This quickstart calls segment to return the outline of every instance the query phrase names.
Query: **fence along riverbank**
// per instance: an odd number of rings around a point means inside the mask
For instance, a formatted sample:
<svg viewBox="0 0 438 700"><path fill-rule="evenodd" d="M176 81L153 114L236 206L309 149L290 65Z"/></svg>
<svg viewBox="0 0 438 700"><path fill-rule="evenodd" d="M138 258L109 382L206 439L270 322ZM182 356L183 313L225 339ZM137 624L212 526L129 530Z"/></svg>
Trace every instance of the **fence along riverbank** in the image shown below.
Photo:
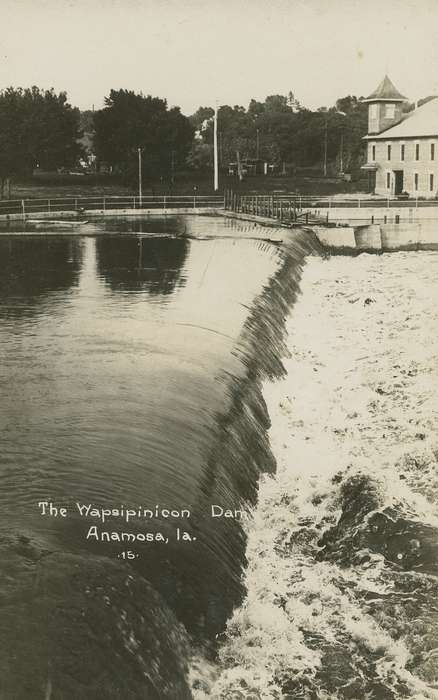
<svg viewBox="0 0 438 700"><path fill-rule="evenodd" d="M220 195L194 195L165 195L161 196L145 195L102 196L86 197L81 196L32 199L0 200L0 220L24 220L30 217L37 217L46 218L54 214L58 217L76 217L82 215L114 215L121 214L126 215L153 212L181 210L195 212L201 210L224 209L224 197Z"/></svg>
<svg viewBox="0 0 438 700"><path fill-rule="evenodd" d="M225 190L224 194L202 195L128 195L72 196L7 200L0 200L0 217L25 216L37 214L97 212L124 210L132 210L182 208L196 209L215 208L284 220L295 220L305 217L306 212L309 217L316 216L330 223L342 220L358 220L369 223L375 223L376 218L383 219L398 216L400 222L419 218L438 219L438 198L420 199L377 198L365 195L344 198L279 192L243 194Z"/></svg>

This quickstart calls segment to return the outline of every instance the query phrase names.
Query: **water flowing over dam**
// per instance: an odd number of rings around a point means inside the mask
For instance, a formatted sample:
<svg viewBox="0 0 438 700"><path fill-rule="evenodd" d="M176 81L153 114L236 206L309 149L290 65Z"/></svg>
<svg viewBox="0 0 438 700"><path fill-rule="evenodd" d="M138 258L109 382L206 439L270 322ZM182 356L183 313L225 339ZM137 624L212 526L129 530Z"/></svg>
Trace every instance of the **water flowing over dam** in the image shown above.
<svg viewBox="0 0 438 700"><path fill-rule="evenodd" d="M204 659L197 659L193 668L195 698L323 699L328 698L424 699L437 697L437 572L436 557L438 538L437 483L437 440L438 404L436 399L438 316L436 309L438 257L436 253L395 253L381 256L308 258L300 285L302 293L287 321L289 356L283 361L286 372L282 379L264 383L263 392L271 421L269 436L277 467L274 477L261 475L255 518L247 524L247 566L244 576L246 596L229 621L217 661L211 665Z"/></svg>

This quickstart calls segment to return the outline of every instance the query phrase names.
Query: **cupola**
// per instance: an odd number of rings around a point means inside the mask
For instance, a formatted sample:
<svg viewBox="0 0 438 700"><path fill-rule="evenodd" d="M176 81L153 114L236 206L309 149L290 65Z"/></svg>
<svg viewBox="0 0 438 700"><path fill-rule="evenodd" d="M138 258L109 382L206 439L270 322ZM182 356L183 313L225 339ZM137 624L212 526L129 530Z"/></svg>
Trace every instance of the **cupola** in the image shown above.
<svg viewBox="0 0 438 700"><path fill-rule="evenodd" d="M369 104L368 113L368 134L376 134L380 133L401 121L403 116L402 107L403 103L408 99L399 92L387 75L386 75L375 91L363 101Z"/></svg>

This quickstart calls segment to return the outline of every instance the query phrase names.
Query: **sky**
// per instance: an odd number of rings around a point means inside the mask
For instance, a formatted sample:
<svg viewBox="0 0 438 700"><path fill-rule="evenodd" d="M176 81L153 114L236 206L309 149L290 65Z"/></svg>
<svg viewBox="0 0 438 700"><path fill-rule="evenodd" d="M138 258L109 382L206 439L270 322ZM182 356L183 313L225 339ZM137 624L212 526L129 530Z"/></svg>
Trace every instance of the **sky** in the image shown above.
<svg viewBox="0 0 438 700"><path fill-rule="evenodd" d="M201 105L227 104L247 106L251 98L262 100L269 94L286 94L291 90L302 104L311 109L333 105L337 98L350 94L369 95L387 72L399 90L413 100L438 92L438 0L91 0L0 0L0 88L35 85L67 92L70 103L83 109L100 109L111 88L124 88L166 98L170 106L179 105L185 114L191 114Z"/></svg>

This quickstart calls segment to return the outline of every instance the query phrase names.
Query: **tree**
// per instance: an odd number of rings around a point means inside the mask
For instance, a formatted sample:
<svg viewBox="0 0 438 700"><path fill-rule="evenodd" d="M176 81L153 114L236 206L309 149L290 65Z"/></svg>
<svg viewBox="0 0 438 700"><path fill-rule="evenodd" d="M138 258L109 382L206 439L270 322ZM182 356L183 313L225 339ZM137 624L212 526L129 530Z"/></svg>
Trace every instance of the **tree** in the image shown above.
<svg viewBox="0 0 438 700"><path fill-rule="evenodd" d="M250 154L255 142L255 133L251 117L246 111L243 106L236 105L232 107L228 105L222 105L218 110L218 123L219 135L220 157L222 164L232 161L236 162L236 154L238 151L241 157L246 157ZM211 109L212 115L208 117L208 108L199 108L194 115L206 116L204 127L200 132L203 144L213 147L213 121L211 117L215 112Z"/></svg>
<svg viewBox="0 0 438 700"><path fill-rule="evenodd" d="M343 152L343 168L348 172L358 171L364 160L364 146L363 137L367 133L368 123L368 107L367 103L363 102L363 98L352 96L347 96L336 101L336 106L337 110L342 112L346 115L338 120L338 141L342 138Z"/></svg>
<svg viewBox="0 0 438 700"><path fill-rule="evenodd" d="M187 157L187 164L191 169L200 171L212 167L213 163L213 150L212 145L195 141Z"/></svg>
<svg viewBox="0 0 438 700"><path fill-rule="evenodd" d="M82 135L79 141L83 149L85 162L88 162L88 166L92 165L95 166L94 141L94 112L91 110L80 111L80 128Z"/></svg>
<svg viewBox="0 0 438 700"><path fill-rule="evenodd" d="M61 166L69 166L75 163L81 151L78 139L80 135L79 124L79 110L70 106L65 92L57 94L52 90L42 90L36 86L27 89L10 87L0 92L0 176L3 190L5 180L30 171L37 165L46 170L51 170Z"/></svg>
<svg viewBox="0 0 438 700"><path fill-rule="evenodd" d="M270 95L266 97L264 105L265 105L265 112L279 113L283 113L291 111L288 101L288 96L286 96L275 94L277 95Z"/></svg>
<svg viewBox="0 0 438 700"><path fill-rule="evenodd" d="M143 151L143 170L145 174L166 174L170 172L171 167L183 163L192 144L194 129L188 118L181 114L179 107L168 109L166 101L157 97L147 96L126 90L111 90L109 97L105 98L105 107L94 114L95 138L95 148L98 159L105 161L132 179L136 172L138 153L138 147Z"/></svg>
<svg viewBox="0 0 438 700"><path fill-rule="evenodd" d="M190 121L196 130L201 130L205 122L213 118L214 114L214 109L210 107L205 107L201 106L194 114L189 117Z"/></svg>
<svg viewBox="0 0 438 700"><path fill-rule="evenodd" d="M299 114L302 109L300 104L291 91L286 95L268 95L263 103L251 100L248 110L254 120L254 130L258 133L259 149L259 154L273 163L290 162L293 158L293 143L296 123Z"/></svg>
<svg viewBox="0 0 438 700"><path fill-rule="evenodd" d="M253 99L252 98L248 107L248 112L249 116L253 119L256 119L262 115L265 111L265 104L259 101Z"/></svg>

